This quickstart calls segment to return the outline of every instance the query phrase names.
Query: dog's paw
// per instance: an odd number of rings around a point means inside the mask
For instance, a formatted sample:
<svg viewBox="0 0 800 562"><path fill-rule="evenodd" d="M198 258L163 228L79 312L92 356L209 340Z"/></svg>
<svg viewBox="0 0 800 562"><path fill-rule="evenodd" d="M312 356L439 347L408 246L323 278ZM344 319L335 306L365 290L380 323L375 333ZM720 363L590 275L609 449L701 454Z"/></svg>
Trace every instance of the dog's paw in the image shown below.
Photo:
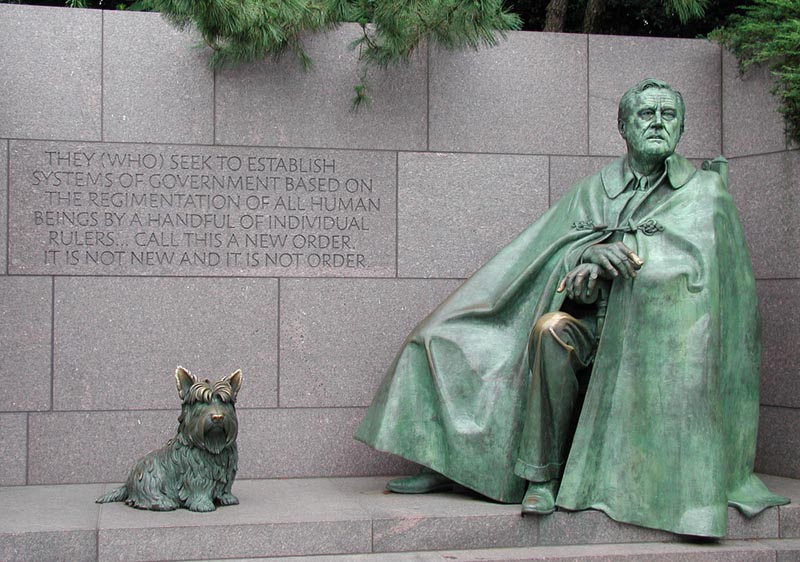
<svg viewBox="0 0 800 562"><path fill-rule="evenodd" d="M187 500L186 507L188 510L198 512L210 512L216 510L216 507L213 502L208 498L200 498L192 500L193 499Z"/></svg>
<svg viewBox="0 0 800 562"><path fill-rule="evenodd" d="M224 506L239 505L239 500L235 495L228 493L230 494L225 494L217 499L219 505Z"/></svg>
<svg viewBox="0 0 800 562"><path fill-rule="evenodd" d="M168 499L155 500L138 498L140 499L129 499L125 501L126 504L137 509L159 511L171 511L176 509L180 506L173 501Z"/></svg>
<svg viewBox="0 0 800 562"><path fill-rule="evenodd" d="M176 503L171 501L164 502L158 503L153 503L149 509L156 511L170 511L175 510L180 506Z"/></svg>

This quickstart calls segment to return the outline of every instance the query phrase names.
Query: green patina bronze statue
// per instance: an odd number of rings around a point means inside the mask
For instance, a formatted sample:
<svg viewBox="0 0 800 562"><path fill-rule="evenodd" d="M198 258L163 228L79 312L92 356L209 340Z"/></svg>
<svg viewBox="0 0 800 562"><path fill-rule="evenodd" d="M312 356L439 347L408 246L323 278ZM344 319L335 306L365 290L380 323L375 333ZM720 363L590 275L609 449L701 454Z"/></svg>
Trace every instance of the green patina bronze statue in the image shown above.
<svg viewBox="0 0 800 562"><path fill-rule="evenodd" d="M451 488L456 482L496 501L521 504L523 513L547 514L559 507L571 510L599 509L618 521L695 536L720 537L726 534L729 504L750 516L789 500L771 493L753 473L759 405L759 325L754 278L737 211L727 191L727 173L697 169L674 150L683 132L685 110L682 96L665 82L648 79L626 91L619 104L618 129L627 144L628 154L577 184L543 216L483 266L410 334L375 397L355 437L379 450L397 454L425 467L418 475L389 482L388 489L401 493L420 493Z"/></svg>
<svg viewBox="0 0 800 562"><path fill-rule="evenodd" d="M198 512L214 511L217 505L225 506L239 504L238 500L231 490L237 469L238 457L236 441L238 430L235 402L241 383L241 371L237 371L215 383L197 378L182 367L178 367L175 374L177 387L182 404L177 435L161 448L149 453L137 461L131 469L125 484L97 499L97 503L124 501L130 507L160 511L170 511L181 507Z"/></svg>

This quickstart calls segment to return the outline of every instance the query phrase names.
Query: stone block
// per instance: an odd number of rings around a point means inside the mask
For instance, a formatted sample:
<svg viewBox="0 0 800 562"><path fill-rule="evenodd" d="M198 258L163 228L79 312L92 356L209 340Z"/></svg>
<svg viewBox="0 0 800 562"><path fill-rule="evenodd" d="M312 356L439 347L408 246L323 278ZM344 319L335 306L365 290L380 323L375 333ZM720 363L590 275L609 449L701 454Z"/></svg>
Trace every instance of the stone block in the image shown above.
<svg viewBox="0 0 800 562"><path fill-rule="evenodd" d="M444 560L476 561L601 562L772 562L797 550L795 539L726 540L700 543L668 534L670 542L604 543L536 546L536 526L553 517L519 518L518 506L496 504L460 488L455 492L416 495L384 494L385 477L370 478L237 480L232 491L239 497L240 505L220 508L211 513L193 513L186 510L158 513L132 509L120 503L97 505L91 501L117 485L111 484L44 486L21 486L0 488L4 517L0 519L0 554L3 560L156 560L195 559L256 560L334 562L440 562ZM777 491L796 499L800 482L765 475L764 480ZM384 547L398 547L396 552L381 552ZM629 536L611 533L606 539ZM411 550L415 547L432 549L427 552ZM449 542L457 543L457 548L446 547Z"/></svg>
<svg viewBox="0 0 800 562"><path fill-rule="evenodd" d="M6 534L0 534L0 556L4 561L13 562L43 561L62 562L97 562L97 535L94 530L83 531L45 532L39 531L23 533Z"/></svg>
<svg viewBox="0 0 800 562"><path fill-rule="evenodd" d="M412 55L408 65L398 65L387 70L369 69L370 107L355 112L350 107L358 77L357 51L347 46L360 36L360 27L355 24L345 24L329 32L310 35L303 40L304 48L315 63L311 69L304 71L299 61L289 53L280 59L238 66L217 72L216 95L216 142L220 144L406 150L425 150L427 141L427 110L426 51L424 47Z"/></svg>
<svg viewBox="0 0 800 562"><path fill-rule="evenodd" d="M239 470L236 478L300 478L320 476L349 476L383 474L407 474L416 472L415 465L391 455L379 453L351 438L366 409L346 408L323 409L299 408L295 409L238 409L239 427ZM123 481L134 462L149 451L163 446L176 432L179 408L169 410L147 411L65 412L33 414L30 421L29 484L39 484Z"/></svg>
<svg viewBox="0 0 800 562"><path fill-rule="evenodd" d="M508 548L492 548L468 550L452 550L406 553L380 553L339 556L335 555L314 557L280 558L269 558L270 562L440 562L448 561L459 562L676 562L775 562L776 549L771 540L763 543L740 541L724 541L707 544L649 543L627 544L516 547ZM257 562L253 560L232 560L229 562ZM795 562L794 558L786 558L786 562ZM785 551L792 548L788 545L784 545Z"/></svg>
<svg viewBox="0 0 800 562"><path fill-rule="evenodd" d="M239 506L223 507L211 513L193 513L183 509L158 514L132 509L120 503L104 505L100 516L98 536L98 558L100 562L123 561L152 561L186 559L220 559L234 557L268 557L272 556L370 552L371 543L371 521L354 499L339 491L330 480L318 479L287 481L243 481L235 483L233 491L240 499Z"/></svg>
<svg viewBox="0 0 800 562"><path fill-rule="evenodd" d="M8 487L0 489L0 503L3 507L3 515L0 519L0 559L7 561L34 561L93 562L97 560L97 543L96 524L100 507L92 502L101 493L102 485L93 484L78 486Z"/></svg>
<svg viewBox="0 0 800 562"><path fill-rule="evenodd" d="M394 277L396 273L396 155L388 152L292 149L224 148L220 147L35 142L12 142L10 148L10 273L105 275Z"/></svg>
<svg viewBox="0 0 800 562"><path fill-rule="evenodd" d="M421 280L386 280L299 279L283 281L281 287L281 324L280 407L367 406L410 330L457 287L457 281Z"/></svg>
<svg viewBox="0 0 800 562"><path fill-rule="evenodd" d="M620 523L613 520L604 513L592 510L575 512L559 511L551 515L540 519L539 528L539 545L569 545L607 543L627 543L664 542L676 540L676 535L665 531L661 531Z"/></svg>
<svg viewBox="0 0 800 562"><path fill-rule="evenodd" d="M199 38L173 28L159 14L109 11L104 14L103 59L103 139L107 141L128 142L160 142L214 144L214 75L208 64L209 49L196 49Z"/></svg>
<svg viewBox="0 0 800 562"><path fill-rule="evenodd" d="M554 204L574 185L582 179L597 173L604 167L625 153L624 146L622 152L616 157L550 156L550 205Z"/></svg>
<svg viewBox="0 0 800 562"><path fill-rule="evenodd" d="M589 154L611 156L625 152L625 145L617 129L618 103L625 91L644 78L652 77L666 81L682 93L687 109L684 134L677 150L687 157L712 158L720 154L722 149L721 136L722 111L721 88L721 66L720 47L705 40L641 37L622 37L589 35Z"/></svg>
<svg viewBox="0 0 800 562"><path fill-rule="evenodd" d="M776 553L776 562L800 562L800 540L794 539L785 540L762 541L767 545L775 549Z"/></svg>
<svg viewBox="0 0 800 562"><path fill-rule="evenodd" d="M4 141L0 140L0 275L7 274L7 207L8 187L7 183L8 175L8 141Z"/></svg>
<svg viewBox="0 0 800 562"><path fill-rule="evenodd" d="M800 245L796 243L800 228L800 217L797 212L798 205L796 187L800 181L800 150L766 155L737 158L730 160L730 190L739 210L757 279L788 279L800 277Z"/></svg>
<svg viewBox="0 0 800 562"><path fill-rule="evenodd" d="M741 541L726 541L722 543L700 544L659 543L619 544L602 544L563 546L547 546L516 550L510 548L508 552L472 551L456 559L461 562L622 562L772 562L775 552L769 547L756 543L749 543Z"/></svg>
<svg viewBox="0 0 800 562"><path fill-rule="evenodd" d="M400 204L398 211L398 272L401 277L468 277L544 212L548 205L548 158L537 156L458 154L413 154L399 154L398 196Z"/></svg>
<svg viewBox="0 0 800 562"><path fill-rule="evenodd" d="M767 405L800 408L800 344L800 318L791 313L800 301L800 279L790 280L762 280L757 282L757 286L762 323L762 337L763 349L761 373L761 403Z"/></svg>
<svg viewBox="0 0 800 562"><path fill-rule="evenodd" d="M800 539L800 505L797 504L795 499L795 503L780 507L780 536L783 538L791 537Z"/></svg>
<svg viewBox="0 0 800 562"><path fill-rule="evenodd" d="M347 497L356 499L373 520L373 552L406 552L413 551L527 546L537 544L537 518L520 518L519 505L505 505L487 501L463 489L459 492L418 495L384 494L386 477L339 479L337 484Z"/></svg>
<svg viewBox="0 0 800 562"><path fill-rule="evenodd" d="M269 407L277 405L277 340L278 308L277 279L76 278L56 279L54 378L54 409L59 410L122 410L178 408L180 403L175 387L174 370L180 364L202 379L218 380L240 368L243 373L243 386L237 404L241 407Z"/></svg>
<svg viewBox="0 0 800 562"><path fill-rule="evenodd" d="M489 49L454 51L432 49L430 67L430 150L448 152L475 152L541 154L586 154L588 146L586 101L587 89L587 36L570 34L513 32L497 46Z"/></svg>
<svg viewBox="0 0 800 562"><path fill-rule="evenodd" d="M785 478L772 475L760 474L759 476L771 491L782 496L789 498L791 503L777 508L779 510L780 538L800 538L800 480L789 478Z"/></svg>
<svg viewBox="0 0 800 562"><path fill-rule="evenodd" d="M101 39L102 17L100 10L67 10L55 7L34 7L3 4L0 8L0 52L14 54L0 58L0 100L0 138L99 140L101 136L101 107L102 97L101 74Z"/></svg>
<svg viewBox="0 0 800 562"><path fill-rule="evenodd" d="M707 544L650 543L628 544L524 547L465 550L452 550L406 553L382 553L339 556L335 555L314 557L270 558L270 562L478 562L690 562L775 562L777 545L740 541L724 541ZM779 562L797 562L794 558L778 559ZM232 560L229 562L257 562L253 560ZM790 549L789 545L784 545L784 549Z"/></svg>
<svg viewBox="0 0 800 562"><path fill-rule="evenodd" d="M768 406L762 406L760 412L759 429L755 467L758 472L793 478L800 478L800 433L797 429L800 425L800 409Z"/></svg>
<svg viewBox="0 0 800 562"><path fill-rule="evenodd" d="M733 539L747 539L778 538L780 535L780 523L779 508L775 507L764 510L759 514L751 518L747 518L740 513L737 509L730 507L728 510L728 527L726 538Z"/></svg>
<svg viewBox="0 0 800 562"><path fill-rule="evenodd" d="M0 414L0 448L4 453L0 459L0 486L22 485L26 483L27 471L27 414Z"/></svg>
<svg viewBox="0 0 800 562"><path fill-rule="evenodd" d="M239 478L298 478L332 476L353 476L415 473L419 467L396 456L378 452L354 440L353 435L365 412L365 408L293 408L289 409L243 410L239 412L240 427L239 438Z"/></svg>
<svg viewBox="0 0 800 562"><path fill-rule="evenodd" d="M178 426L177 419L180 411L177 406L171 410L130 412L118 411L96 412L60 412L31 414L29 422L29 484L69 484L91 482L120 482L125 480L134 462L146 453L163 445L174 435Z"/></svg>
<svg viewBox="0 0 800 562"><path fill-rule="evenodd" d="M434 550L488 548L507 543L515 545L535 544L536 530L536 523L522 518L516 509L509 509L505 515L451 517L446 519L411 517L376 521L373 525L373 547L376 552L412 552L418 550Z"/></svg>
<svg viewBox="0 0 800 562"><path fill-rule="evenodd" d="M7 411L46 410L51 407L51 366L52 280L45 278L0 276L0 385L1 409Z"/></svg>
<svg viewBox="0 0 800 562"><path fill-rule="evenodd" d="M792 503L788 505L796 505L800 506L800 480L792 478L783 477L767 474L758 474L759 478L764 482L771 491L790 499ZM782 509L789 506L782 506Z"/></svg>
<svg viewBox="0 0 800 562"><path fill-rule="evenodd" d="M760 154L784 150L786 146L783 119L778 110L780 103L770 92L774 82L767 66L753 66L744 74L740 75L735 55L724 50L722 59L723 145L723 154L727 157Z"/></svg>

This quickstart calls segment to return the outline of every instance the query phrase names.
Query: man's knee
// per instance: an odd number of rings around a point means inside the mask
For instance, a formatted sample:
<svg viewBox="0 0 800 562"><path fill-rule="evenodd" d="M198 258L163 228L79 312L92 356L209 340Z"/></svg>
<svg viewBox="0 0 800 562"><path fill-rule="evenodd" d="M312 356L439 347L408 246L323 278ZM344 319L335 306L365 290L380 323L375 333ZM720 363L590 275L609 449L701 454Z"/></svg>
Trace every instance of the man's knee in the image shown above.
<svg viewBox="0 0 800 562"><path fill-rule="evenodd" d="M591 328L586 322L578 319L565 312L559 311L543 315L536 322L531 333L529 343L529 354L532 358L541 353L543 349L555 349L559 347L567 351L575 369L587 366L592 360L596 346L596 340ZM550 345L555 343L557 347Z"/></svg>
<svg viewBox="0 0 800 562"><path fill-rule="evenodd" d="M562 332L565 325L574 320L572 316L564 312L556 311L541 316L534 325L532 333L532 339L536 340L540 339L542 335L551 334L558 335Z"/></svg>

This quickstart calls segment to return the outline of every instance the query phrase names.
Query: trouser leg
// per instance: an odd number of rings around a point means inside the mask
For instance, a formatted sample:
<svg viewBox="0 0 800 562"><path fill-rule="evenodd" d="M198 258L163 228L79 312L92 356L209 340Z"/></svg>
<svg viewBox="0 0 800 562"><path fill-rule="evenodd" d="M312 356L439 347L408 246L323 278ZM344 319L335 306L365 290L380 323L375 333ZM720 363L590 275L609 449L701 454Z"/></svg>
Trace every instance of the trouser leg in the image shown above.
<svg viewBox="0 0 800 562"><path fill-rule="evenodd" d="M593 356L596 344L592 323L579 320L562 311L543 315L534 326L529 343L529 356L531 375L527 404L515 473L524 479L535 482L543 482L560 477L569 449L569 439L578 392L577 372L588 365Z"/></svg>

